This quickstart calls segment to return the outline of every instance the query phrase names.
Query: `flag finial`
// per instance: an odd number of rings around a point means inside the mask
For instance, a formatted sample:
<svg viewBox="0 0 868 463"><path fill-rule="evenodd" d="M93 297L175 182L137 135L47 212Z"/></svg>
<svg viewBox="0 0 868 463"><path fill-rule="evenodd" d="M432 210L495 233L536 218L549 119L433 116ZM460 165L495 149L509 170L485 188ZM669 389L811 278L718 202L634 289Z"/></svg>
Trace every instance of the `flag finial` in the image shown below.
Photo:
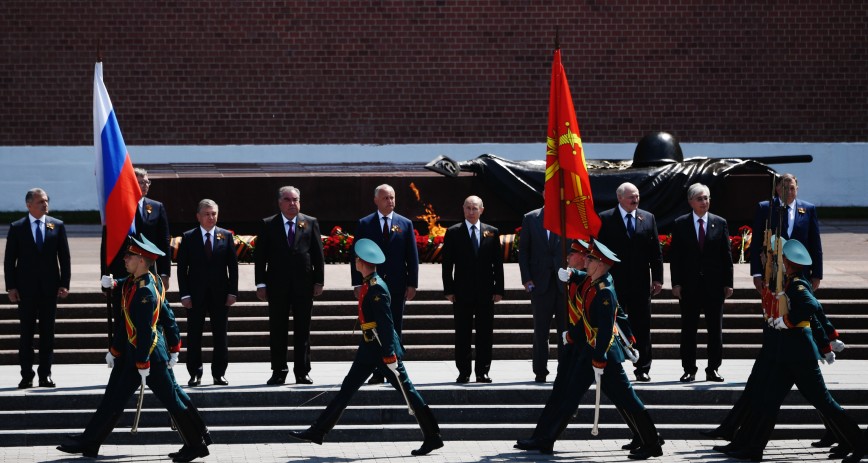
<svg viewBox="0 0 868 463"><path fill-rule="evenodd" d="M554 49L557 50L560 48L559 43L559 26L556 26L555 36L554 45Z"/></svg>
<svg viewBox="0 0 868 463"><path fill-rule="evenodd" d="M101 39L98 38L97 45L97 52L96 61L98 62L102 62L103 58L103 54L101 44Z"/></svg>

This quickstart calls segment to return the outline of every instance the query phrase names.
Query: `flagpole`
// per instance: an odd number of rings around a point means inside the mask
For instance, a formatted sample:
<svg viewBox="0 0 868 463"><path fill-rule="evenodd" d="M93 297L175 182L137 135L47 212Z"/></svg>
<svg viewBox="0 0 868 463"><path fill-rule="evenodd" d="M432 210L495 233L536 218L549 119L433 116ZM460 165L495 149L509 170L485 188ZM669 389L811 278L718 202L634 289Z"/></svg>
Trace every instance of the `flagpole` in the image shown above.
<svg viewBox="0 0 868 463"><path fill-rule="evenodd" d="M563 204L564 200L564 170L559 168L558 183L560 204L559 211L560 216L561 258L561 262L567 267L567 252L566 223L566 209ZM560 314L561 320L561 326L566 328L569 318L569 282L563 283L565 296L563 310ZM556 26L556 30L554 46L555 51L559 50L559 26ZM557 132L551 135L557 140Z"/></svg>

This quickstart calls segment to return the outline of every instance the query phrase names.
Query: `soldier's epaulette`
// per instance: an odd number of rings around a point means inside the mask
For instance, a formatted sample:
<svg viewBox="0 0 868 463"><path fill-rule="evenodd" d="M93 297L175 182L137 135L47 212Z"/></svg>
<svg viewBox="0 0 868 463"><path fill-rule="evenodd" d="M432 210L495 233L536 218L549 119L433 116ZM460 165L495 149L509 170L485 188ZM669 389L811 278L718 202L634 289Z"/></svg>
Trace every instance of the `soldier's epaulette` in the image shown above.
<svg viewBox="0 0 868 463"><path fill-rule="evenodd" d="M143 279L141 280L139 280L138 285L139 288L142 288L146 286L147 284L147 282Z"/></svg>
<svg viewBox="0 0 868 463"><path fill-rule="evenodd" d="M610 305L610 303L608 299L606 299L605 301L604 299L603 305L606 306Z"/></svg>
<svg viewBox="0 0 868 463"><path fill-rule="evenodd" d="M806 285L802 284L798 284L796 287L796 290L799 291L807 291L807 289Z"/></svg>
<svg viewBox="0 0 868 463"><path fill-rule="evenodd" d="M600 283L598 285L598 289L603 289L607 287L607 285L605 281L600 281Z"/></svg>
<svg viewBox="0 0 868 463"><path fill-rule="evenodd" d="M375 295L373 299L374 301L378 301L380 300L380 296L379 295Z"/></svg>
<svg viewBox="0 0 868 463"><path fill-rule="evenodd" d="M378 281L376 277L372 277L369 281L369 286L372 286L377 285Z"/></svg>

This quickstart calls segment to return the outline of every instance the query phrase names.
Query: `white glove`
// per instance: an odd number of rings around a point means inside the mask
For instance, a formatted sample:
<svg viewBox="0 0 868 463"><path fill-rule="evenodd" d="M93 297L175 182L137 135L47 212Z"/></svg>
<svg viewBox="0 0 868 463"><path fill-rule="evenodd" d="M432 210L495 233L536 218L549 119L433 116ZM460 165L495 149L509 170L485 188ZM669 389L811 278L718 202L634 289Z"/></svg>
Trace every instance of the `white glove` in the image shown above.
<svg viewBox="0 0 868 463"><path fill-rule="evenodd" d="M834 352L831 352L824 354L824 358L820 359L820 361L826 363L830 365L834 363L836 357Z"/></svg>
<svg viewBox="0 0 868 463"><path fill-rule="evenodd" d="M782 317L777 317L779 318L774 319L774 323L773 327L777 330L781 330L788 329L788 328Z"/></svg>
<svg viewBox="0 0 868 463"><path fill-rule="evenodd" d="M770 328L775 328L775 318L771 317L770 316L767 320L767 323Z"/></svg>
<svg viewBox="0 0 868 463"><path fill-rule="evenodd" d="M146 385L146 378L149 376L150 368L147 368L143 369L139 369L138 372L139 373L141 377L142 385Z"/></svg>
<svg viewBox="0 0 868 463"><path fill-rule="evenodd" d="M168 368L171 369L176 365L179 359L179 352L175 352L170 354L170 356L168 364Z"/></svg>
<svg viewBox="0 0 868 463"><path fill-rule="evenodd" d="M100 283L102 288L105 289L112 289L114 280L113 279L112 274L108 274L110 275L103 275L101 278Z"/></svg>
<svg viewBox="0 0 868 463"><path fill-rule="evenodd" d="M629 346L625 349L625 353L629 361L635 364L636 363L638 362L640 356L639 351L632 347L633 346Z"/></svg>
<svg viewBox="0 0 868 463"><path fill-rule="evenodd" d="M394 372L397 372L398 367L398 363L396 360L395 362L389 363L386 364L387 367Z"/></svg>
<svg viewBox="0 0 868 463"><path fill-rule="evenodd" d="M595 381L598 385L600 383L601 377L604 373L604 369L603 368L599 368L594 366L593 368L595 377Z"/></svg>
<svg viewBox="0 0 868 463"><path fill-rule="evenodd" d="M838 353L842 352L846 347L845 343L837 339L832 341L831 342L830 344L833 352Z"/></svg>
<svg viewBox="0 0 868 463"><path fill-rule="evenodd" d="M114 363L115 359L111 352L107 352L105 358L106 363L108 368L110 369L114 367Z"/></svg>
<svg viewBox="0 0 868 463"><path fill-rule="evenodd" d="M568 333L567 331L563 331L562 334L563 345L568 345L569 343L568 337Z"/></svg>
<svg viewBox="0 0 868 463"><path fill-rule="evenodd" d="M569 268L561 268L559 269L558 270L558 278L563 282L568 282L572 273Z"/></svg>

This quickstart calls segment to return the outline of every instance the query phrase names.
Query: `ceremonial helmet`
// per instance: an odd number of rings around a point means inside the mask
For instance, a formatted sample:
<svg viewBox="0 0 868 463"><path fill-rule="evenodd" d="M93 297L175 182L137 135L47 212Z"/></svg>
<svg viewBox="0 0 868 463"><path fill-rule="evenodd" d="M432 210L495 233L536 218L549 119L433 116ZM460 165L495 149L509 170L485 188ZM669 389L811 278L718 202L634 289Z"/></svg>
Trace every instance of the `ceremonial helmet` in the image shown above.
<svg viewBox="0 0 868 463"><path fill-rule="evenodd" d="M634 152L632 167L637 167L654 166L666 164L674 162L683 162L684 158L679 142L671 134L664 132L656 132L645 135L638 143Z"/></svg>

